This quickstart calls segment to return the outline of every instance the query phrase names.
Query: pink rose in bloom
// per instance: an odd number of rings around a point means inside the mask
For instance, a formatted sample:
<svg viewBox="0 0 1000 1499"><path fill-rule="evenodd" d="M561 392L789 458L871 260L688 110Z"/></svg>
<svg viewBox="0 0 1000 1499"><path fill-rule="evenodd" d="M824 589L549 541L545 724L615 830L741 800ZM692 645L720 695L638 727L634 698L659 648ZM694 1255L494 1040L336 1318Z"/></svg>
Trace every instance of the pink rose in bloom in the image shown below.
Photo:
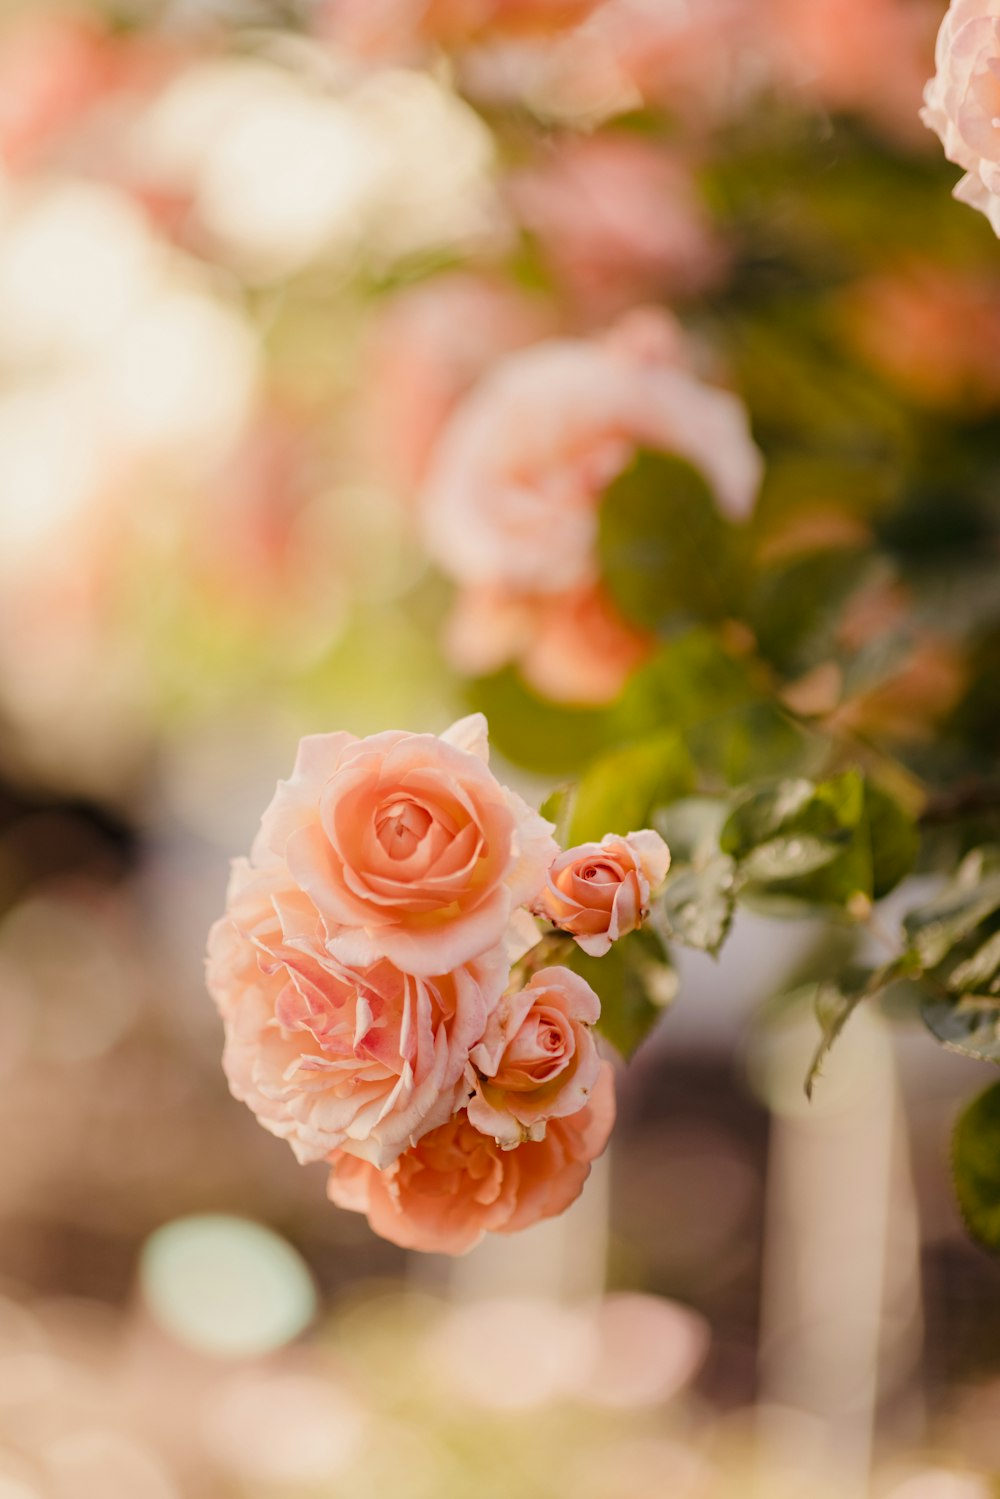
<svg viewBox="0 0 1000 1499"><path fill-rule="evenodd" d="M475 1128L508 1148L527 1140L542 1140L550 1121L576 1114L586 1103L598 1079L601 1065L591 1029L600 1015L600 999L585 981L565 967L550 967L537 971L522 991L506 994L490 1015L482 1041L472 1050L470 1076L476 1091L468 1104L468 1118Z"/></svg>
<svg viewBox="0 0 1000 1499"><path fill-rule="evenodd" d="M580 845L561 853L552 864L546 886L534 908L537 914L549 918L558 928L572 934L580 947L595 958L606 953L614 941L639 927L648 913L651 894L663 883L670 865L670 854L665 842L655 831L645 830L622 836L608 833L600 842Z"/></svg>
<svg viewBox="0 0 1000 1499"><path fill-rule="evenodd" d="M508 966L502 946L439 977L421 978L405 974L384 960L354 971L326 955L322 922L300 893L272 871L257 872L245 861L235 862L226 916L213 927L209 941L208 984L224 1019L226 1037L223 1063L233 1094L249 1106L263 1126L289 1142L300 1162L321 1159L337 1148L355 1152L381 1167L390 1164L410 1143L448 1119L464 1100L463 1074L471 1047L478 1041L508 979Z"/></svg>
<svg viewBox="0 0 1000 1499"><path fill-rule="evenodd" d="M641 342L616 330L603 340L553 339L503 359L460 405L442 438L423 493L424 532L430 553L450 576L467 587L490 587L528 594L555 594L595 582L598 511L603 492L641 447L677 454L700 468L713 488L721 510L732 519L744 518L753 507L761 475L761 457L751 438L744 408L734 395L707 385L655 347L650 335L651 312L644 315ZM672 345L671 321L663 317L663 350Z"/></svg>
<svg viewBox="0 0 1000 1499"><path fill-rule="evenodd" d="M375 467L403 494L412 495L422 482L437 439L456 405L497 358L534 341L549 331L541 304L500 281L458 272L434 277L394 295L383 303L367 347L362 414L365 446Z"/></svg>
<svg viewBox="0 0 1000 1499"><path fill-rule="evenodd" d="M922 120L940 136L947 157L966 172L954 191L954 197L985 213L996 233L1000 235L1000 93L1000 0L953 0L937 34L936 73L927 85Z"/></svg>
<svg viewBox="0 0 1000 1499"><path fill-rule="evenodd" d="M663 292L689 294L714 284L724 267L724 258L685 166L660 146L630 133L608 133L566 138L545 158L513 176L509 192L520 221L538 238L558 281L597 319L605 318L643 296Z"/></svg>
<svg viewBox="0 0 1000 1499"><path fill-rule="evenodd" d="M368 1162L340 1152L332 1154L328 1194L341 1207L366 1214L374 1232L405 1248L461 1255L481 1241L487 1232L512 1233L562 1212L579 1196L593 1160L604 1150L615 1117L612 1065L603 1062L589 1102L575 1115L550 1120L544 1138L505 1150L492 1138L476 1130L464 1111L422 1138L385 1171L379 1171Z"/></svg>
<svg viewBox="0 0 1000 1499"><path fill-rule="evenodd" d="M385 958L406 972L424 977L443 974L501 942L514 910L536 898L555 849L549 825L489 771L486 723L481 714L458 722L442 736L387 731L361 740L347 733L309 736L301 742L292 778L279 784L253 847L252 862L257 868L286 870L289 881L322 921L326 955L351 967L366 967Z"/></svg>
<svg viewBox="0 0 1000 1499"><path fill-rule="evenodd" d="M632 674L650 656L652 638L624 621L601 586L592 584L558 594L523 595L500 589L476 588L460 590L450 619L446 642L449 656L459 670L475 675L493 672L510 660L516 660L527 684L548 700L585 705L601 705L618 698Z"/></svg>

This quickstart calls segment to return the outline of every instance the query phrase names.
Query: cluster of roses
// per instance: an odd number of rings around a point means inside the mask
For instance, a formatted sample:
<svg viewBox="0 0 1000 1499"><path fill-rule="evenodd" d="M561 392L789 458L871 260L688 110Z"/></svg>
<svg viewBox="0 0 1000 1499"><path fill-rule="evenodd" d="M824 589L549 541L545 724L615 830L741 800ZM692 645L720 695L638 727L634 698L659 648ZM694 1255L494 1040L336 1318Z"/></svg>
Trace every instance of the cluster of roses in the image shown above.
<svg viewBox="0 0 1000 1499"><path fill-rule="evenodd" d="M225 1025L224 1066L232 1089L269 1131L288 1140L300 1162L329 1161L329 1197L340 1206L365 1213L376 1232L406 1247L460 1254L490 1232L510 1233L564 1210L577 1196L614 1123L612 1065L599 1057L592 1032L601 1003L589 985L567 967L545 965L553 926L595 956L644 920L652 890L666 877L670 854L658 834L645 830L560 852L550 825L489 771L486 720L474 714L439 736L391 731L361 739L341 732L303 739L291 779L279 783L248 860L235 860L225 914L209 938L208 983Z"/></svg>

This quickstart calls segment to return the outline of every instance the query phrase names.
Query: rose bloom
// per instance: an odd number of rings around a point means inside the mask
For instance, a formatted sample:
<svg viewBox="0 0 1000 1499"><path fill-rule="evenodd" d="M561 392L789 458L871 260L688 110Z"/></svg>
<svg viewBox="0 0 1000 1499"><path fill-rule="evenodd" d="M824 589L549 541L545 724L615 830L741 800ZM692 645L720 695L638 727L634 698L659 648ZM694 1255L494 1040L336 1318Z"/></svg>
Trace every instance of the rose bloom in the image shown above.
<svg viewBox="0 0 1000 1499"><path fill-rule="evenodd" d="M512 176L509 192L515 210L524 226L537 237L560 285L569 289L577 303L598 321L645 296L659 293L690 294L717 283L725 261L684 164L657 144L626 132L606 132L588 136L566 137L547 156Z"/></svg>
<svg viewBox="0 0 1000 1499"><path fill-rule="evenodd" d="M445 973L493 947L502 940L514 910L536 898L556 848L549 824L489 772L486 721L480 713L460 721L440 737L393 731L359 739L347 733L308 736L301 742L292 778L279 784L254 844L251 862L260 869L280 868L322 920L327 955L350 967L367 966L385 958L408 973L426 977Z"/></svg>
<svg viewBox="0 0 1000 1499"><path fill-rule="evenodd" d="M472 588L459 591L445 636L448 655L459 670L474 675L490 674L511 660L517 661L526 684L547 700L597 707L618 698L632 674L650 657L653 639L624 620L601 585L590 584L558 594L522 594L502 589Z"/></svg>
<svg viewBox="0 0 1000 1499"><path fill-rule="evenodd" d="M639 447L680 455L703 471L723 512L733 520L746 516L752 508L760 480L761 458L751 439L743 406L734 395L707 385L679 364L673 353L677 341L671 320L648 309L601 340L549 340L503 359L460 405L439 444L423 494L424 529L429 552L452 578L468 588L493 587L528 594L554 594L595 582L598 509L605 489L628 465Z"/></svg>
<svg viewBox="0 0 1000 1499"><path fill-rule="evenodd" d="M581 948L594 957L603 956L617 939L638 928L648 913L651 894L663 883L670 865L670 853L660 834L648 829L623 836L608 834L599 842L578 845L559 855L550 868L547 884L533 910L573 936Z"/></svg>
<svg viewBox="0 0 1000 1499"><path fill-rule="evenodd" d="M471 1047L478 1041L509 977L503 946L440 977L422 978L404 974L384 959L357 971L336 962L325 952L325 932L317 912L282 874L256 871L244 860L235 861L225 915L210 931L207 982L224 1020L226 1037L223 1064L233 1095L248 1105L265 1128L288 1141L300 1162L317 1161L341 1146L385 1167L414 1140L448 1119L465 1099L463 1076Z"/></svg>
<svg viewBox="0 0 1000 1499"><path fill-rule="evenodd" d="M995 232L1000 236L1000 128L996 123L1000 115L1000 0L953 0L937 34L936 73L927 85L922 120L940 136L947 157L966 172L954 191L954 197L986 214Z"/></svg>
<svg viewBox="0 0 1000 1499"><path fill-rule="evenodd" d="M600 1016L600 999L583 979L565 967L550 967L537 971L523 990L507 994L491 1012L482 1041L470 1053L470 1077L476 1093L468 1102L469 1123L507 1148L526 1140L542 1140L550 1121L575 1114L585 1105L597 1081L601 1066L591 1029Z"/></svg>
<svg viewBox="0 0 1000 1499"><path fill-rule="evenodd" d="M345 1152L333 1153L327 1194L338 1206L366 1214L373 1231L402 1247L458 1255L474 1247L489 1232L511 1234L562 1212L579 1196L593 1161L605 1148L615 1115L613 1069L609 1063L602 1063L590 1100L577 1114L550 1121L543 1140L525 1142L508 1151L473 1127L464 1111L421 1139L384 1172Z"/></svg>
<svg viewBox="0 0 1000 1499"><path fill-rule="evenodd" d="M613 699L650 650L649 639L624 622L599 583L596 550L599 509L605 489L642 447L676 453L699 466L713 487L721 510L735 519L752 509L760 478L761 458L750 437L743 407L733 395L706 385L682 367L682 341L675 321L656 309L639 307L598 340L549 340L503 359L461 404L442 435L421 499L422 521L429 552L462 588L447 638L449 653L459 669L483 672L516 658L535 690L561 702L600 703Z"/></svg>

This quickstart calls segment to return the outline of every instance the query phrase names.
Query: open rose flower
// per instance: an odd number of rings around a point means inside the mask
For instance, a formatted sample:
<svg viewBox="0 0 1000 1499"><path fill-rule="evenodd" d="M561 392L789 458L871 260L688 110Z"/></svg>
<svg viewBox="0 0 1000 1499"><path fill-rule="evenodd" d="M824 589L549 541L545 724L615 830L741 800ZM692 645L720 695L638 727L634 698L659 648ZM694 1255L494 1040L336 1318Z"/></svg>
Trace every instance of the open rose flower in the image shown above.
<svg viewBox="0 0 1000 1499"><path fill-rule="evenodd" d="M224 1066L233 1094L249 1106L264 1127L289 1142L300 1162L318 1160L337 1147L358 1153L381 1167L390 1164L411 1142L448 1119L466 1098L463 1080L470 1048L478 1041L506 983L509 969L502 946L441 976L425 978L404 974L385 959L355 971L326 955L320 918L283 879L236 861L230 887L227 915L213 926L209 941L208 983L225 1022Z"/></svg>
<svg viewBox="0 0 1000 1499"><path fill-rule="evenodd" d="M470 1074L476 1094L468 1102L468 1117L474 1127L506 1147L544 1138L548 1121L577 1113L586 1103L596 1083L601 1066L591 1029L600 1015L600 999L582 978L562 966L540 969L521 992L506 994L491 1014L482 1041L472 1050Z"/></svg>
<svg viewBox="0 0 1000 1499"><path fill-rule="evenodd" d="M322 925L326 955L350 967L365 967L385 959L406 972L427 978L447 972L500 943L515 909L536 899L556 848L549 825L489 771L485 719L475 714L439 736L390 731L359 740L348 733L308 736L301 742L292 778L280 783L253 847L252 862L261 869L278 866Z"/></svg>
<svg viewBox="0 0 1000 1499"><path fill-rule="evenodd" d="M733 520L745 516L753 506L761 474L761 457L751 438L743 406L734 395L707 385L684 368L681 334L674 321L654 308L636 309L599 340L548 340L502 359L462 402L442 434L420 501L424 533L430 555L460 586L456 615L447 637L449 651L459 669L493 669L514 658L537 690L560 701L603 702L615 697L648 651L649 643L622 619L600 584L597 543L600 507L606 490L642 447L677 454L697 466L708 480L721 510Z"/></svg>
<svg viewBox="0 0 1000 1499"><path fill-rule="evenodd" d="M670 853L664 841L654 830L644 830L623 836L608 834L599 842L575 846L558 856L550 869L547 885L535 905L534 910L573 936L583 950L595 957L606 953L614 941L639 927L648 913L650 896L665 879L670 863Z"/></svg>
<svg viewBox="0 0 1000 1499"><path fill-rule="evenodd" d="M384 1172L350 1154L333 1153L327 1194L342 1208L366 1214L374 1232L403 1247L459 1255L480 1242L487 1232L510 1234L563 1211L579 1196L594 1159L604 1150L614 1119L614 1085L611 1064L603 1062L590 1100L576 1115L550 1121L544 1138L505 1151L492 1137L477 1131L464 1111L424 1137Z"/></svg>
<svg viewBox="0 0 1000 1499"><path fill-rule="evenodd" d="M745 410L735 395L705 384L678 362L679 342L669 319L647 311L601 340L549 340L502 359L461 404L442 436L423 494L423 519L428 550L445 571L464 587L497 587L525 593L554 594L595 582L599 505L606 489L642 447L681 456L703 471L724 514L735 520L752 510L761 475L761 457L750 436Z"/></svg>
<svg viewBox="0 0 1000 1499"><path fill-rule="evenodd" d="M940 136L947 157L966 172L954 191L954 197L985 213L996 233L1000 235L1000 93L1000 0L953 0L938 33L936 52L936 74L927 85L922 120Z"/></svg>

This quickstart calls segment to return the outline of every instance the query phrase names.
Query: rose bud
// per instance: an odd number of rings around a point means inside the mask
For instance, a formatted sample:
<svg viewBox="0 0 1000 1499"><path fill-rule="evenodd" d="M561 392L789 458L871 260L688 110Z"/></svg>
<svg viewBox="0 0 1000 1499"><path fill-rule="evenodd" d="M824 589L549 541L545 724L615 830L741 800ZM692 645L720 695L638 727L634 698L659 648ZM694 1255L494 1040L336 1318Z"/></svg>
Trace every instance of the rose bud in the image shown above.
<svg viewBox="0 0 1000 1499"><path fill-rule="evenodd" d="M545 1137L547 1120L573 1115L586 1104L599 1074L600 1062L591 1030L600 1013L600 1000L587 983L566 967L548 967L537 972L523 990L505 995L488 1019L483 1039L472 1051L470 1073L475 1092L468 1104L469 1121L506 1148Z"/></svg>
<svg viewBox="0 0 1000 1499"><path fill-rule="evenodd" d="M641 926L648 913L651 894L663 883L670 865L670 852L660 835L649 829L622 836L608 833L599 843L586 843L566 850L551 864L547 884L532 909L572 936L583 950L593 956L605 955L614 941Z"/></svg>

